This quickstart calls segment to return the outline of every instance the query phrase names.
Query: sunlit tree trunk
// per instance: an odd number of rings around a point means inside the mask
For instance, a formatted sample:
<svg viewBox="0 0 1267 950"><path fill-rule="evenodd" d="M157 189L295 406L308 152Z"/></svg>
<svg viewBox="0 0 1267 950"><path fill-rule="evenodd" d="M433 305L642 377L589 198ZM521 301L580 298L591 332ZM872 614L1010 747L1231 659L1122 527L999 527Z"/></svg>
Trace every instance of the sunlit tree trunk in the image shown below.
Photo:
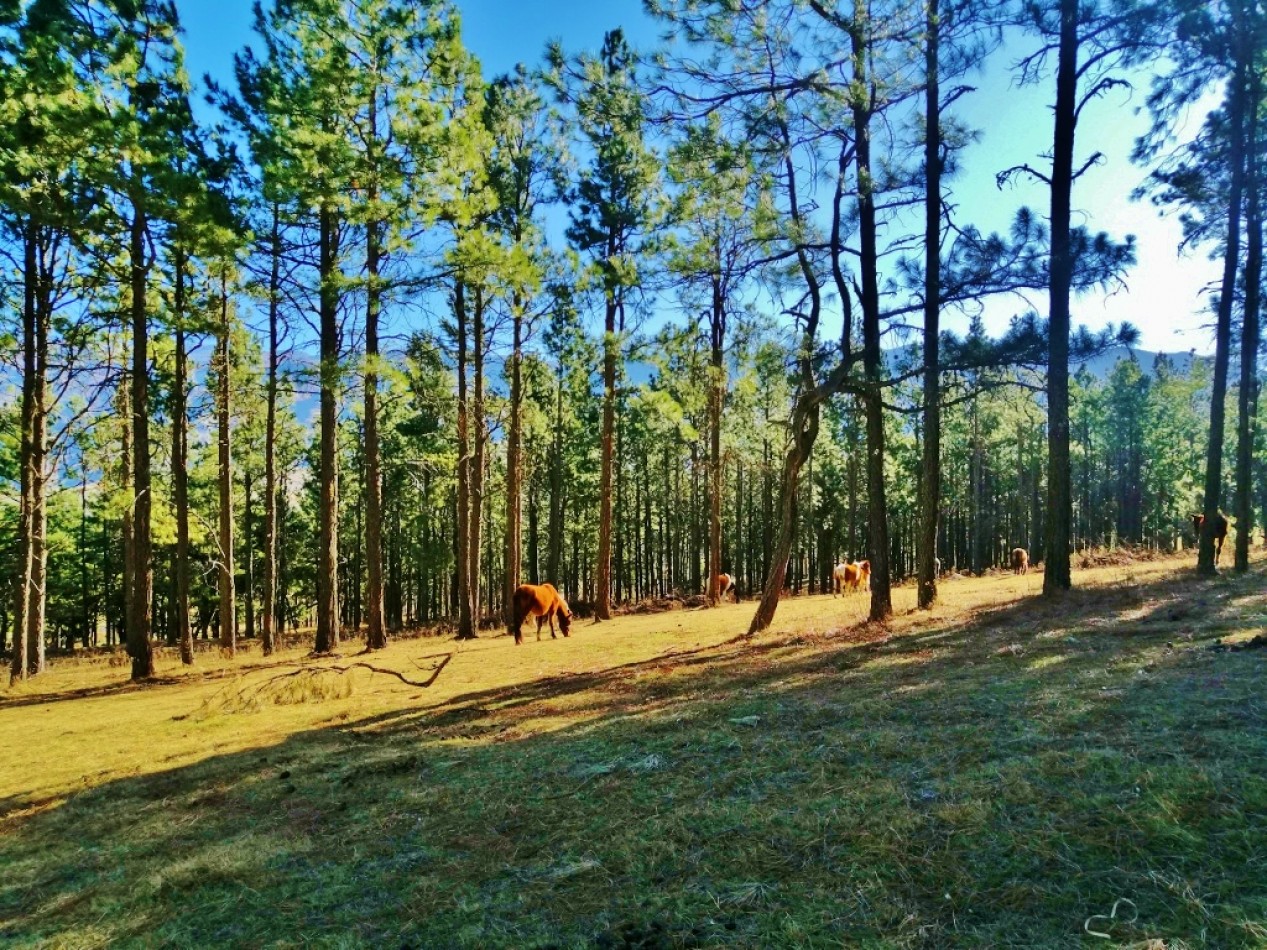
<svg viewBox="0 0 1267 950"><path fill-rule="evenodd" d="M219 513L219 603L221 648L229 656L235 655L237 627L235 585L234 532L232 493L231 412L230 323L227 290L227 277L221 273L221 322L218 335L216 361L218 377L217 396L217 426Z"/></svg>

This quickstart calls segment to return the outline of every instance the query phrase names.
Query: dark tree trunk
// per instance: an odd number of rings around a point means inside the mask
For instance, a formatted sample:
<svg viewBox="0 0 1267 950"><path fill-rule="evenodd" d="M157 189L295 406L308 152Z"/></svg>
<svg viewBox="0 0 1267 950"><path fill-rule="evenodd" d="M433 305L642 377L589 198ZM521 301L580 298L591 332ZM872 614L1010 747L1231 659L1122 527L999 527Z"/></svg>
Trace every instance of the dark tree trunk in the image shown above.
<svg viewBox="0 0 1267 950"><path fill-rule="evenodd" d="M1235 568L1238 572L1247 572L1254 525L1253 482L1253 450L1256 433L1258 382L1257 366L1260 337L1260 302L1263 261L1259 127L1257 106L1248 111L1246 188L1248 196L1247 221L1247 251L1244 280L1245 292L1241 347L1238 407L1238 437L1234 510L1236 521ZM1254 70L1247 101L1257 104L1261 98L1261 76Z"/></svg>
<svg viewBox="0 0 1267 950"><path fill-rule="evenodd" d="M1230 360L1231 318L1235 298L1236 274L1240 259L1241 219L1245 172L1244 141L1247 73L1246 50L1238 49L1235 71L1227 90L1227 105L1230 142L1229 156L1231 176L1227 208L1227 231L1224 246L1224 267L1217 313L1215 363L1211 397L1210 424L1204 487L1204 522L1199 541L1198 574L1209 576L1216 574L1214 535L1215 521L1220 515L1222 488L1222 471L1226 394Z"/></svg>
<svg viewBox="0 0 1267 950"><path fill-rule="evenodd" d="M190 607L190 568L189 561L190 539L188 483L188 393L185 321L186 302L185 298L186 258L184 251L178 247L175 254L174 322L175 326L175 368L172 399L172 458L173 504L175 511L177 536L174 567L174 610L175 632L183 665L190 665L194 662Z"/></svg>
<svg viewBox="0 0 1267 950"><path fill-rule="evenodd" d="M709 569L707 592L708 604L715 606L719 603L719 585L718 576L722 569L722 496L723 490L721 440L721 426L726 385L724 359L724 347L726 327L725 299L719 277L714 277L712 283L712 302L710 326L710 363L711 367L709 395L710 439L710 458L709 463L710 497Z"/></svg>
<svg viewBox="0 0 1267 950"><path fill-rule="evenodd" d="M599 620L609 620L612 592L613 472L616 389L616 373L619 343L616 333L617 300L609 289L606 297L603 372L604 393L602 410L599 533L594 601L595 617Z"/></svg>
<svg viewBox="0 0 1267 950"><path fill-rule="evenodd" d="M563 422L563 382L564 368L561 361L557 373L556 408L553 443L550 461L550 500L548 532L549 540L549 549L546 575L547 581L557 586L562 582L561 572L563 548L563 460L562 456L563 442L562 430Z"/></svg>
<svg viewBox="0 0 1267 950"><path fill-rule="evenodd" d="M1051 239L1048 376L1048 469L1043 592L1049 597L1071 587L1070 551L1072 531L1069 407L1069 366L1070 296L1073 266L1070 237L1074 145L1077 111L1078 0L1060 0L1061 22L1058 58L1051 192Z"/></svg>
<svg viewBox="0 0 1267 950"><path fill-rule="evenodd" d="M524 302L517 293L511 301L512 317L512 348L510 358L510 399L507 444L505 556L504 573L504 618L508 632L513 632L513 592L520 581L521 569L521 503L522 453L521 449L522 403L522 360L523 312Z"/></svg>
<svg viewBox="0 0 1267 950"><path fill-rule="evenodd" d="M152 612L153 589L151 517L152 503L149 449L147 280L150 263L146 255L147 221L139 201L134 197L130 239L131 291L131 314L133 345L131 382L133 459L132 464L133 485L131 614L128 632L128 653L132 660L131 677L134 681L154 676L153 648L150 635Z"/></svg>
<svg viewBox="0 0 1267 950"><path fill-rule="evenodd" d="M367 294L366 307L366 363L364 383L364 434L365 552L367 568L366 605L366 647L371 650L383 649L387 644L384 613L382 510L383 502L378 425L378 370L379 348L378 330L381 296L379 277L381 254L381 222L369 222L366 241ZM376 190L371 187L370 202L376 201ZM370 122L374 125L374 108L372 104Z"/></svg>
<svg viewBox="0 0 1267 950"><path fill-rule="evenodd" d="M453 303L457 338L457 433L456 539L456 565L458 640L476 639L477 634L473 611L473 588L478 586L478 578L471 577L471 509L473 455L471 447L470 421L471 409L468 391L467 365L469 361L467 317L464 285L460 277L455 283Z"/></svg>
<svg viewBox="0 0 1267 950"><path fill-rule="evenodd" d="M866 423L866 465L868 500L868 552L871 563L871 621L885 621L892 615L889 531L884 478L885 449L881 381L882 366L876 210L871 162L870 109L868 102L856 97L853 110L858 194L864 382L865 395L863 401ZM868 73L869 48L859 26L851 31L854 81L862 88L870 88L873 83Z"/></svg>
<svg viewBox="0 0 1267 950"><path fill-rule="evenodd" d="M319 211L320 333L320 533L318 557L318 575L317 626L315 648L317 653L331 653L340 643L338 552L338 412L339 354L337 267L337 225L332 208L326 202Z"/></svg>
<svg viewBox="0 0 1267 950"><path fill-rule="evenodd" d="M940 444L941 424L939 347L941 204L941 181L942 169L940 123L939 48L940 18L938 0L927 0L925 64L926 79L925 166L925 251L923 421L922 465L919 488L918 592L917 602L920 609L932 608L937 599L937 578L935 563L940 510Z"/></svg>
<svg viewBox="0 0 1267 950"><path fill-rule="evenodd" d="M230 323L227 290L227 275L221 274L221 318L216 360L218 374L217 415L220 568L219 573L219 595L220 641L222 650L229 656L235 655L237 629L234 544L234 524L232 500L231 405Z"/></svg>
<svg viewBox="0 0 1267 950"><path fill-rule="evenodd" d="M276 416L278 393L280 278L281 257L279 207L274 203L271 233L268 320L269 341L266 394L264 544L262 623L262 650L265 656L273 653L279 632L276 622L278 611L278 543Z"/></svg>

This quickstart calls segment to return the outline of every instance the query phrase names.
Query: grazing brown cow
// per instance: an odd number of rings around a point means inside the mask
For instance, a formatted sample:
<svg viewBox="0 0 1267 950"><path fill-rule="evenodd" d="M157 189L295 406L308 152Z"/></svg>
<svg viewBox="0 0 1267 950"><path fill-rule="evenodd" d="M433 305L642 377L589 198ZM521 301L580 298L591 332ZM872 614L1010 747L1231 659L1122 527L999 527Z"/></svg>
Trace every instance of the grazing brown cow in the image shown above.
<svg viewBox="0 0 1267 950"><path fill-rule="evenodd" d="M1229 520L1221 511L1216 513L1213 523L1213 534L1215 549L1214 564L1218 565L1220 559L1222 547L1228 533ZM1205 521L1204 514L1196 514L1191 517L1199 547L1202 529Z"/></svg>
<svg viewBox="0 0 1267 950"><path fill-rule="evenodd" d="M1029 568L1029 556L1027 550L1018 546L1011 551L1011 564L1014 574L1018 574L1023 575L1027 573Z"/></svg>
<svg viewBox="0 0 1267 950"><path fill-rule="evenodd" d="M870 562L865 560L857 563L850 563L838 564L833 571L833 597L845 590L857 591L862 590L869 590L870 578Z"/></svg>
<svg viewBox="0 0 1267 950"><path fill-rule="evenodd" d="M739 603L739 598L737 586L737 578L733 575L723 573L717 575L718 591L718 597L719 601L724 600L727 593L729 592L733 593L735 603Z"/></svg>
<svg viewBox="0 0 1267 950"><path fill-rule="evenodd" d="M522 643L521 627L527 618L535 616L537 620L537 640L541 638L542 622L549 621L552 639L556 638L554 623L554 617L558 615L560 627L564 637L568 637L572 614L566 602L552 585L547 583L540 585L523 584L517 587L513 594L513 630L516 646Z"/></svg>

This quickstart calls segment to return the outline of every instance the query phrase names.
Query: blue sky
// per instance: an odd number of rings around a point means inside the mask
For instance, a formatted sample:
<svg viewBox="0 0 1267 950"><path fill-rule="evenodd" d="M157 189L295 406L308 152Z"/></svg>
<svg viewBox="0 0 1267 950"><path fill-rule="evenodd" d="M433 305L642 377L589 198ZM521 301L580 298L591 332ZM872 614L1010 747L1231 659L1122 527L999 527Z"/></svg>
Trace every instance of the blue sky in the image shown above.
<svg viewBox="0 0 1267 950"><path fill-rule="evenodd" d="M1074 320L1095 327L1128 319L1141 329L1144 349L1212 352L1208 298L1201 291L1218 277L1218 266L1207 259L1205 249L1181 259L1175 252L1180 236L1178 221L1160 218L1150 205L1128 199L1145 174L1127 159L1135 137L1146 127L1147 117L1136 113L1145 96L1147 76L1140 76L1135 91L1118 90L1087 108L1083 115L1078 154L1105 153L1105 162L1080 181L1073 196L1079 223L1117 236L1137 235L1139 264L1127 278L1128 288L1112 294L1088 294L1075 302ZM950 184L961 216L984 230L1006 229L1017 207L1026 204L1045 213L1046 193L1035 185L996 188L994 175L1003 168L1027 162L1041 167L1040 154L1051 145L1050 85L1016 88L1007 67L1016 55L1007 48L990 61L988 73L969 79L979 90L960 101L959 112L966 124L979 130L982 138L962 156L964 172ZM634 44L645 48L655 43L660 28L643 14L640 0L459 0L466 44L480 59L488 76L508 70L517 62L538 63L549 40L560 39L569 51L598 48L604 31L621 25ZM176 0L184 26L187 63L196 79L207 73L227 81L234 52L250 41L250 0ZM1028 308L1025 300L994 300L984 312L991 329L1000 329L1012 314ZM1041 295L1029 301L1039 313L1046 311ZM947 320L949 327L963 326L952 317Z"/></svg>

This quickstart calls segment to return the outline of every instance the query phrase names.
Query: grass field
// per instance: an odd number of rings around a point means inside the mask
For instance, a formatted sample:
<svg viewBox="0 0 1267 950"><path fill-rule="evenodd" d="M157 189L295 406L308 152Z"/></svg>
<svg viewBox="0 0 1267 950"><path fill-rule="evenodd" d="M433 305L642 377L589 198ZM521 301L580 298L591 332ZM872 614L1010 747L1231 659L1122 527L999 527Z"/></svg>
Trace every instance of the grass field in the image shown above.
<svg viewBox="0 0 1267 950"><path fill-rule="evenodd" d="M0 946L742 947L1267 947L1267 650L1211 650L1213 638L1243 642L1267 628L1267 561L1246 575L1197 580L1185 558L1074 571L1077 590L1053 603L1037 598L1042 576L949 579L936 612L913 613L913 588L896 591L897 619L885 628L865 625L865 597L786 599L767 635L742 638L754 604L626 617L601 625L577 621L570 639L401 640L376 655L310 660L298 649L268 659L202 657L191 672L164 656L158 683L133 688L109 658L68 660L25 687L0 692Z"/></svg>

